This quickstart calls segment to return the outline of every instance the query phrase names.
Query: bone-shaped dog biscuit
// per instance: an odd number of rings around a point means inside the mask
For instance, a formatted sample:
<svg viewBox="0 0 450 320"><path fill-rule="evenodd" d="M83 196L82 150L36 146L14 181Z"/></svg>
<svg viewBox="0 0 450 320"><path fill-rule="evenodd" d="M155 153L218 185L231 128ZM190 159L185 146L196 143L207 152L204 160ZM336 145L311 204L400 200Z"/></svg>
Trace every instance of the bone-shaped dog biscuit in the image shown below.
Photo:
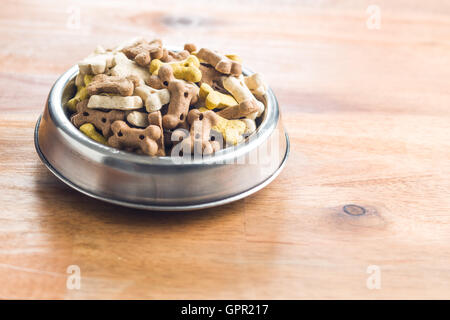
<svg viewBox="0 0 450 320"><path fill-rule="evenodd" d="M207 84L215 90L223 93L228 91L223 88L223 74L222 74L210 66L201 64L199 68L202 73L202 78L198 85L205 83Z"/></svg>
<svg viewBox="0 0 450 320"><path fill-rule="evenodd" d="M221 134L227 145L235 145L243 140L243 136L241 136L245 133L246 127L246 123L243 121L248 119L238 120L229 120L224 118L216 114L218 117L218 122L211 129ZM205 112L209 110L203 107L198 109L200 110L198 111Z"/></svg>
<svg viewBox="0 0 450 320"><path fill-rule="evenodd" d="M219 119L216 114L212 111L201 112L197 109L194 109L189 112L188 117L188 122L191 124L189 136L184 138L181 143L183 150L187 149L195 153L200 153L204 155L209 155L219 150L220 150L220 143L217 141L211 141L210 131L212 127L218 123Z"/></svg>
<svg viewBox="0 0 450 320"><path fill-rule="evenodd" d="M242 79L235 77L231 76L229 77L224 77L223 80L223 84L226 90L230 92L236 100L238 103L255 98L248 88L246 86Z"/></svg>
<svg viewBox="0 0 450 320"><path fill-rule="evenodd" d="M100 74L106 71L114 65L114 60L112 52L106 52L102 47L97 47L96 51L78 63L79 71L82 74Z"/></svg>
<svg viewBox="0 0 450 320"><path fill-rule="evenodd" d="M240 104L228 107L217 112L217 114L227 119L238 119L250 116L251 118L253 114L257 113L259 108L257 104L255 99L250 99L240 103Z"/></svg>
<svg viewBox="0 0 450 320"><path fill-rule="evenodd" d="M148 114L148 113L136 111L131 111L127 116L127 121L131 124L138 127L145 128L150 125L154 125L159 127L162 133L163 132L162 123L162 119L161 112L157 111ZM158 146L158 150L156 154L158 156L165 156L164 135L162 135L157 139L155 140Z"/></svg>
<svg viewBox="0 0 450 320"><path fill-rule="evenodd" d="M249 89L253 95L261 97L262 96L267 93L267 85L260 74L259 73L255 73L251 75L244 77L244 82Z"/></svg>
<svg viewBox="0 0 450 320"><path fill-rule="evenodd" d="M242 136L245 130L245 125L242 121L238 120L229 120L226 122L226 126L222 129L222 134L227 145L235 145L239 143L243 140L243 136ZM219 125L216 127L220 128Z"/></svg>
<svg viewBox="0 0 450 320"><path fill-rule="evenodd" d="M256 131L256 125L255 120L246 118L247 119L242 119L238 121L242 121L245 125L244 135L245 134L247 134L248 135Z"/></svg>
<svg viewBox="0 0 450 320"><path fill-rule="evenodd" d="M72 112L76 112L76 105L81 101L87 98L88 96L87 90L85 86L78 88L76 93L75 96L66 103L67 108Z"/></svg>
<svg viewBox="0 0 450 320"><path fill-rule="evenodd" d="M197 48L195 44L191 43L186 43L184 46L184 50L188 51L190 53L196 52L197 50Z"/></svg>
<svg viewBox="0 0 450 320"><path fill-rule="evenodd" d="M136 63L126 57L124 53L119 52L114 55L114 67L110 69L109 73L110 75L124 77L135 76L145 82L149 80L150 75L147 69L140 66Z"/></svg>
<svg viewBox="0 0 450 320"><path fill-rule="evenodd" d="M86 87L90 82L92 78L92 75L83 75L84 81L83 79L83 84L79 86L77 84L77 91L74 97L68 101L67 100L66 107L72 112L76 112L76 107L79 102L87 98L88 96L88 92Z"/></svg>
<svg viewBox="0 0 450 320"><path fill-rule="evenodd" d="M238 62L241 64L242 64L242 60L238 55L234 54L226 54L225 56L231 60Z"/></svg>
<svg viewBox="0 0 450 320"><path fill-rule="evenodd" d="M232 60L225 56L211 50L203 48L197 52L196 56L200 59L211 65L218 71L224 74L231 75L239 76L242 72L242 65L238 62Z"/></svg>
<svg viewBox="0 0 450 320"><path fill-rule="evenodd" d="M92 78L92 80L87 87L88 95L97 95L102 93L117 94L124 96L132 96L134 89L134 85L132 75L127 78L116 76L110 76L103 74L99 74Z"/></svg>
<svg viewBox="0 0 450 320"><path fill-rule="evenodd" d="M155 39L154 41L148 42L144 40L139 41L121 50L123 51L128 58L134 60L138 65L142 66L146 66L150 63L152 59L159 59L163 57L164 52L162 46L162 41L159 39Z"/></svg>
<svg viewBox="0 0 450 320"><path fill-rule="evenodd" d="M148 121L150 125L158 126L160 128L161 132L161 133L160 137L156 139L157 144L158 146L158 150L156 154L158 156L164 156L166 155L165 150L164 136L163 132L162 121L162 116L160 111L155 111L157 112L152 112L148 114Z"/></svg>
<svg viewBox="0 0 450 320"><path fill-rule="evenodd" d="M149 125L148 118L148 113L144 112L136 111L130 111L125 119L131 124L137 127L145 128L146 127Z"/></svg>
<svg viewBox="0 0 450 320"><path fill-rule="evenodd" d="M202 79L202 74L199 68L200 63L197 57L191 55L184 60L177 62L165 63L160 60L156 59L151 62L150 67L150 72L154 75L159 75L160 68L164 65L168 65L173 68L173 73L175 78L184 80L190 82L198 82Z"/></svg>
<svg viewBox="0 0 450 320"><path fill-rule="evenodd" d="M131 128L123 121L118 120L113 123L111 127L113 134L108 140L108 144L112 147L120 149L133 149L137 148L145 154L153 156L157 154L159 147L156 141L161 137L162 133L159 127L154 125L150 125L144 129Z"/></svg>
<svg viewBox="0 0 450 320"><path fill-rule="evenodd" d="M96 130L93 124L89 123L84 123L86 124L81 125L79 129L80 131L90 138L102 144L107 145L107 141L105 137L96 131Z"/></svg>
<svg viewBox="0 0 450 320"><path fill-rule="evenodd" d="M164 52L163 57L160 58L161 61L166 63L171 62L181 61L186 59L190 54L189 51L185 50L183 50L179 52L170 51L166 49L164 49Z"/></svg>
<svg viewBox="0 0 450 320"><path fill-rule="evenodd" d="M162 122L165 129L173 129L179 126L183 126L186 122L187 115L189 110L189 106L197 102L199 89L196 85L182 80L175 79L172 68L167 65L160 67L159 76L164 83L167 83L167 87L170 93L170 101L167 114L163 116Z"/></svg>
<svg viewBox="0 0 450 320"><path fill-rule="evenodd" d="M259 116L264 112L265 108L264 104L256 99L248 88L245 84L243 79L230 76L223 78L223 84L226 90L229 91L239 104L245 104L241 107L240 111L248 110L256 106L258 110L245 116L254 119Z"/></svg>
<svg viewBox="0 0 450 320"><path fill-rule="evenodd" d="M245 131L245 124L240 120L228 120L224 118L220 117L218 123L211 128L214 130L221 133L223 138L227 145L235 145L242 141L243 139L242 135Z"/></svg>
<svg viewBox="0 0 450 320"><path fill-rule="evenodd" d="M102 112L104 111L89 109L87 106L88 102L87 98L76 105L77 112L71 117L71 121L77 129L82 125L86 123L91 123L101 132L104 137L109 137L111 134L111 125L114 121L119 120L123 120L125 116L123 111L114 110L107 112Z"/></svg>
<svg viewBox="0 0 450 320"><path fill-rule="evenodd" d="M163 105L169 103L170 99L170 94L169 90L165 88L158 90L153 88L142 84L135 89L135 94L141 97L142 100L144 101L147 112L152 112L160 110Z"/></svg>
<svg viewBox="0 0 450 320"><path fill-rule="evenodd" d="M134 110L142 108L143 104L142 99L138 96L125 96L127 97L119 96L110 96L98 95L94 95L89 98L88 108L93 109L101 109L124 110Z"/></svg>
<svg viewBox="0 0 450 320"><path fill-rule="evenodd" d="M237 101L230 95L224 94L214 90L212 87L205 83L200 86L199 97L205 101L205 106L209 109L213 109L218 108L222 109L228 107L238 105Z"/></svg>
<svg viewBox="0 0 450 320"><path fill-rule="evenodd" d="M165 88L165 87L162 80L161 80L159 76L154 75L150 75L150 76L145 82L145 84L155 89L161 89Z"/></svg>

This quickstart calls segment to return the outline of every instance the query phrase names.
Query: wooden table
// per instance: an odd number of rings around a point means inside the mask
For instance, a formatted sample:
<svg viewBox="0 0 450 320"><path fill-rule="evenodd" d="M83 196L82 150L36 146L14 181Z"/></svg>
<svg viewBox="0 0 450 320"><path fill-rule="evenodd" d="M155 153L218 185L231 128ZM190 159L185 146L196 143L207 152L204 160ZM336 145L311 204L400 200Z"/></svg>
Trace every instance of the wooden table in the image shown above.
<svg viewBox="0 0 450 320"><path fill-rule="evenodd" d="M194 1L187 7L180 1L125 2L97 1L3 1L0 15L0 298L269 298L450 298L450 2L442 0L305 1ZM107 47L139 34L150 38L159 34L169 45L191 42L240 55L250 68L262 72L277 94L292 146L287 166L278 178L262 191L243 200L214 209L187 213L146 212L119 207L88 198L59 182L40 162L33 145L33 130L51 85L61 73L91 51L100 43ZM69 265L80 266L81 289L68 289L66 285ZM381 14L379 30L375 14L378 8ZM372 2L379 6L367 8Z"/></svg>

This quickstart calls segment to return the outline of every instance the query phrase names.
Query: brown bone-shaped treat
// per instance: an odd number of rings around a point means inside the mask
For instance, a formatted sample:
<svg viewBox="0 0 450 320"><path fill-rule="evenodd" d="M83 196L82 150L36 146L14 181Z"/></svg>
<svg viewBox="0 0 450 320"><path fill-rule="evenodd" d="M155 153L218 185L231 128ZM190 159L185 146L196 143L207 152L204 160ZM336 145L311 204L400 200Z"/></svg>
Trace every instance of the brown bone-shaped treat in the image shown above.
<svg viewBox="0 0 450 320"><path fill-rule="evenodd" d="M162 46L162 42L160 39L156 39L150 42L142 40L126 48L122 49L122 51L128 58L133 60L141 66L145 66L149 65L152 59L158 59L162 58L164 53Z"/></svg>
<svg viewBox="0 0 450 320"><path fill-rule="evenodd" d="M167 114L163 116L162 122L164 129L173 129L179 126L183 126L185 124L190 105L195 104L198 99L199 89L195 84L189 83L183 80L175 79L173 75L172 67L168 65L163 65L160 69L158 75L162 80L164 85L167 86L171 96Z"/></svg>
<svg viewBox="0 0 450 320"><path fill-rule="evenodd" d="M229 120L232 119L237 119L248 116L249 115L259 110L259 108L255 100L251 99L249 99L242 102L238 105L231 106L221 110L216 114L218 115Z"/></svg>
<svg viewBox="0 0 450 320"><path fill-rule="evenodd" d="M108 140L108 144L112 147L120 149L125 149L130 150L129 148L135 149L136 148L146 154L152 156L156 155L159 150L157 140L159 140L162 134L161 129L155 125L150 125L144 129L130 128L126 122L118 120L111 125L111 129L113 134Z"/></svg>
<svg viewBox="0 0 450 320"><path fill-rule="evenodd" d="M183 50L179 52L170 51L166 49L163 49L163 56L160 60L163 62L167 63L168 62L180 61L184 60L190 55L189 51L185 50Z"/></svg>
<svg viewBox="0 0 450 320"><path fill-rule="evenodd" d="M198 51L197 56L200 59L211 65L218 71L224 74L238 76L242 73L242 65L238 62L234 61L230 59L225 56L211 50L203 48Z"/></svg>
<svg viewBox="0 0 450 320"><path fill-rule="evenodd" d="M148 79L145 80L145 83L149 86L155 89L159 89L158 90L165 88L165 87L162 82L162 81L159 76L155 75L150 75Z"/></svg>
<svg viewBox="0 0 450 320"><path fill-rule="evenodd" d="M197 48L195 44L191 43L186 43L184 46L184 50L188 51L190 53L197 51Z"/></svg>
<svg viewBox="0 0 450 320"><path fill-rule="evenodd" d="M217 125L220 119L215 112L211 111L201 112L197 109L194 109L189 112L188 117L188 121L191 126L190 131L189 137L185 138L182 143L184 144L186 143L189 145L191 152L201 152L205 155L208 155L220 150L220 143L217 141L211 141L210 134L211 128L216 125Z"/></svg>
<svg viewBox="0 0 450 320"><path fill-rule="evenodd" d="M170 82L176 80L176 79L173 74L173 69L170 67L166 65L162 65L159 70L158 73L158 77L160 78L161 84L164 86L162 87L167 87L169 83Z"/></svg>
<svg viewBox="0 0 450 320"><path fill-rule="evenodd" d="M79 102L76 107L77 111L71 118L71 122L78 128L82 125L86 123L92 123L97 129L101 131L103 136L107 138L112 134L111 130L111 126L114 121L119 120L124 120L125 116L125 112L118 110L114 110L107 112L91 109L87 107L88 99Z"/></svg>
<svg viewBox="0 0 450 320"><path fill-rule="evenodd" d="M92 80L87 87L87 91L89 96L93 95L97 95L103 93L118 94L122 96L131 96L133 93L136 79L130 77L110 76L103 74L97 74Z"/></svg>
<svg viewBox="0 0 450 320"><path fill-rule="evenodd" d="M210 66L205 65L201 64L199 68L202 73L202 78L199 84L201 87L201 84L205 83L212 87L214 89L220 92L228 94L228 90L227 92L223 87L222 78L223 78L223 74L219 72Z"/></svg>
<svg viewBox="0 0 450 320"><path fill-rule="evenodd" d="M161 133L163 133L162 120L161 112L160 111L156 111L148 114L149 125L154 125L159 127L161 131ZM166 156L165 151L164 134L161 134L159 139L156 140L156 141L158 145L158 152L155 154L158 156Z"/></svg>

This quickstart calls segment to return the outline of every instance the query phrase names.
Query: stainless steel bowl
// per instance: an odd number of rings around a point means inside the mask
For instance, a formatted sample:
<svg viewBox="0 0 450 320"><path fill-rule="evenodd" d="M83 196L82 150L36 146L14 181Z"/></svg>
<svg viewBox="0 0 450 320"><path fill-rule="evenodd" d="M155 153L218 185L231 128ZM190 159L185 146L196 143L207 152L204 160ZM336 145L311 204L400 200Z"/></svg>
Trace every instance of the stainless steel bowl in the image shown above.
<svg viewBox="0 0 450 320"><path fill-rule="evenodd" d="M199 209L217 206L241 199L261 189L271 182L281 171L287 159L289 151L289 139L281 123L278 102L270 88L266 96L266 110L257 131L244 142L233 148L226 148L207 158L191 159L181 162L170 157L152 157L124 152L99 144L88 138L72 125L63 106L74 92L74 79L78 72L78 66L73 66L58 79L50 91L44 112L37 122L35 132L35 147L42 161L53 174L69 186L89 196L116 204L136 208L163 211L181 211ZM244 74L249 75L251 71L244 69Z"/></svg>

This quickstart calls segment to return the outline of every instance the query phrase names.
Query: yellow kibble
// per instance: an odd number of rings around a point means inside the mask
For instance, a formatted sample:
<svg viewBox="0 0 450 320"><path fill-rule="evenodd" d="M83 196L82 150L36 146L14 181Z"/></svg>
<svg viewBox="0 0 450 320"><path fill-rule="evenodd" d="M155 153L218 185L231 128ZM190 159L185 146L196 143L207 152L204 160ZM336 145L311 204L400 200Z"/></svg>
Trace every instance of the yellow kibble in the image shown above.
<svg viewBox="0 0 450 320"><path fill-rule="evenodd" d="M76 112L76 105L81 101L87 98L87 96L88 96L86 87L80 87L77 91L77 92L73 98L69 100L66 104L67 108L72 112Z"/></svg>
<svg viewBox="0 0 450 320"><path fill-rule="evenodd" d="M221 133L226 143L229 144L235 145L243 140L243 135L246 129L246 125L243 121L239 120L229 120L219 116L219 121L217 125L211 128L216 131ZM210 110L205 107L201 107L198 111L204 112Z"/></svg>
<svg viewBox="0 0 450 320"><path fill-rule="evenodd" d="M230 95L224 94L220 92L214 90L212 87L205 83L203 83L200 88L199 97L205 101L205 106L209 109L213 109L218 108L222 109L231 106L237 105L239 103Z"/></svg>
<svg viewBox="0 0 450 320"><path fill-rule="evenodd" d="M92 81L93 75L86 74L85 76L84 74L84 84L85 86L90 85L88 84Z"/></svg>
<svg viewBox="0 0 450 320"><path fill-rule="evenodd" d="M86 87L92 80L93 76L91 75L84 75L84 86L77 86L77 91L74 97L71 99L66 103L66 107L72 112L76 112L76 105L81 101L87 98L87 96L88 96Z"/></svg>
<svg viewBox="0 0 450 320"><path fill-rule="evenodd" d="M202 78L202 74L200 70L196 67L192 66L184 67L186 66L172 66L174 77L178 79L182 79L189 82L199 82Z"/></svg>
<svg viewBox="0 0 450 320"><path fill-rule="evenodd" d="M202 74L199 68L200 62L196 56L190 55L185 60L177 62L164 63L158 59L153 59L150 65L149 70L152 75L158 75L159 69L164 65L171 65L175 78L184 80L190 82L198 82L202 79Z"/></svg>
<svg viewBox="0 0 450 320"><path fill-rule="evenodd" d="M152 75L158 75L158 74L160 67L164 65L164 64L161 60L157 59L153 59L151 62L149 69L150 73L152 73Z"/></svg>
<svg viewBox="0 0 450 320"><path fill-rule="evenodd" d="M102 144L107 145L107 141L105 137L101 134L97 132L93 124L89 123L86 123L81 126L80 126L79 130L87 136L92 139Z"/></svg>
<svg viewBox="0 0 450 320"><path fill-rule="evenodd" d="M242 64L242 60L238 55L232 54L228 54L225 56L231 60L238 62Z"/></svg>
<svg viewBox="0 0 450 320"><path fill-rule="evenodd" d="M204 83L200 86L199 94L199 98L203 100L207 100L206 99L209 93L213 91L213 89L208 84Z"/></svg>

